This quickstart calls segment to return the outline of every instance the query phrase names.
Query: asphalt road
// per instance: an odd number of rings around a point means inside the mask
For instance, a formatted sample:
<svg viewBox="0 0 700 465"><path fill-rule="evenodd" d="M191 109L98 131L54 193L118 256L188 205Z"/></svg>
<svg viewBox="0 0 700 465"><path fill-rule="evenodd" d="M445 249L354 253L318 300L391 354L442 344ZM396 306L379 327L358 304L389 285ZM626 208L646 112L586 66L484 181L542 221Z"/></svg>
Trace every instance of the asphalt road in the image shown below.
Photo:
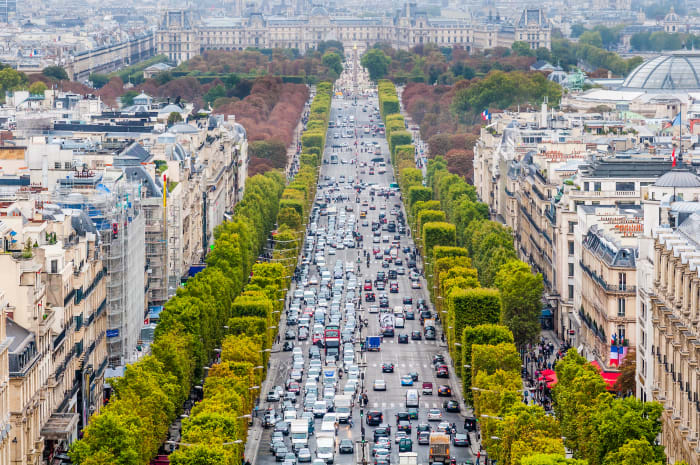
<svg viewBox="0 0 700 465"><path fill-rule="evenodd" d="M419 420L412 420L413 451L418 453L418 464L428 463L428 445L418 445L415 427L420 423L427 423L427 413L429 408L439 408L443 414L443 421L456 422L458 432L463 432L464 405L461 404L462 414L444 412L442 408L444 397L437 397L437 385L449 384L454 394L459 388L459 382L451 372L449 379L436 378L432 365L433 354L446 353L440 342L441 327L436 341L410 340L408 344L398 344L398 334L422 329L417 311L415 320L408 320L404 329L397 329L395 338L384 338L380 352L360 352L360 340L369 335L379 335L378 315L369 313L369 307L380 303L366 304L363 297L358 315L369 321L369 327L356 330L356 358L364 375L365 390L368 396L368 406L365 410L382 410L385 421L392 426L392 464L398 463L398 446L394 442L396 427L395 414L405 410L405 394L408 388L400 385L401 375L416 371L420 377L413 387L420 392L423 381L432 381L435 394L420 396ZM384 136L374 137L364 134L361 127L378 124L379 120L376 115L370 122L370 113L361 111L365 104L371 110L378 105L377 97L359 97L355 106L354 99L333 98L331 120L337 121L339 113L344 118L354 115L357 133L352 137L334 138L335 133L346 133L349 128L329 129L325 156L328 160L333 152L341 161L337 164L322 164L319 183L328 183L326 177L339 181L341 175L385 187L394 181L393 170L389 163L388 146ZM355 202L356 195L349 183L339 183L342 192L350 197L350 201L334 204L339 210L349 205L356 217L359 231L364 237L361 247L337 250L335 255L326 254L326 267L332 271L335 261L358 263L356 258L366 250L371 252L373 245L385 248L388 243L372 244L372 228L361 226L360 210L368 210L367 222L377 221L382 207L391 220L389 212L397 204L401 204L398 194L389 198L377 197L372 203L368 188L361 193L360 200L376 205L376 210L371 210ZM270 374L261 389L261 411L269 407L279 408L279 403L265 403L265 395L272 386L283 386L291 368L291 352L277 352L272 353ZM269 448L272 429L264 429L260 436L251 435L246 451L255 464L271 465L276 461ZM421 279L421 289L412 289L408 274L398 276L399 293L390 293L388 287L385 292L389 297L389 309L402 304L403 297L409 295L413 298L414 306L418 299L429 301L425 280ZM374 153L355 150L355 140L362 147L361 143L379 142L382 154L387 160L387 173L370 175L368 169L360 166L363 161L369 163ZM339 425L338 439L350 438L357 442L361 439L360 406L356 401L353 413L354 427L344 424ZM369 269L362 256L360 273L357 280L359 292L366 277L375 280L377 272L382 270L381 261L371 258ZM474 458L468 447L451 447L452 456L460 463ZM335 455L335 463L344 464L359 463L353 454ZM386 392L372 391L374 379L384 379L387 385ZM395 373L382 373L381 367L387 361L395 364ZM307 355L311 339L304 341L293 341ZM401 246L415 247L412 238L402 234ZM371 442L373 427L365 426L367 440ZM284 317L280 323L280 333L283 340L286 321ZM347 149L333 149L332 145L349 144ZM317 267L311 264L311 276L318 276ZM315 441L312 436L310 447L314 458ZM322 217L319 226L327 226L327 217ZM345 378L340 380L339 392L345 384ZM316 430L320 430L320 419L316 419ZM438 422L429 422L434 431ZM367 463L373 463L372 456L367 456ZM297 404L302 411L301 395ZM378 296L382 291L373 290ZM356 164L350 162L357 157ZM381 232L385 235L394 233Z"/></svg>

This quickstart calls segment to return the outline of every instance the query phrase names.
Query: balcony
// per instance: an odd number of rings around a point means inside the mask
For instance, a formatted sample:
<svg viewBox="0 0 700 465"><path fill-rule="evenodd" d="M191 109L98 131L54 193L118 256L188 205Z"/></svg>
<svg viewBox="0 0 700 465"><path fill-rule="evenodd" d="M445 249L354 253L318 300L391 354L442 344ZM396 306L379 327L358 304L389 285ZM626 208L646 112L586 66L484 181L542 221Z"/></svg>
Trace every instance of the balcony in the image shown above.
<svg viewBox="0 0 700 465"><path fill-rule="evenodd" d="M604 279L584 264L582 260L579 263L582 269L589 277L592 280L605 291L614 293L631 294L636 294L636 286L622 285L613 285L606 283Z"/></svg>

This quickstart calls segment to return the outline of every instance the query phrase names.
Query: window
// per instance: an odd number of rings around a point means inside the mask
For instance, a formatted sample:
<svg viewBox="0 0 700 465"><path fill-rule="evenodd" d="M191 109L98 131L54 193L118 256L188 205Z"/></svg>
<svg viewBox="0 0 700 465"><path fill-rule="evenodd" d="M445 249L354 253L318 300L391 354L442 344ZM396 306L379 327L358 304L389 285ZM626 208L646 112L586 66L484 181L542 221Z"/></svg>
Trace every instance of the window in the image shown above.
<svg viewBox="0 0 700 465"><path fill-rule="evenodd" d="M635 191L635 183L633 182L616 182L616 190L619 191Z"/></svg>
<svg viewBox="0 0 700 465"><path fill-rule="evenodd" d="M589 191L590 185L590 183L588 182L584 182L584 191Z"/></svg>
<svg viewBox="0 0 700 465"><path fill-rule="evenodd" d="M601 182L595 182L594 185L594 191L601 191L602 189Z"/></svg>
<svg viewBox="0 0 700 465"><path fill-rule="evenodd" d="M61 169L61 163L59 162L55 162L54 165L54 169Z"/></svg>
<svg viewBox="0 0 700 465"><path fill-rule="evenodd" d="M568 285L568 297L569 299L573 299L574 297L574 286L572 285Z"/></svg>
<svg viewBox="0 0 700 465"><path fill-rule="evenodd" d="M573 263L569 263L568 266L568 275L569 277L573 277L574 275L574 265Z"/></svg>
<svg viewBox="0 0 700 465"><path fill-rule="evenodd" d="M643 301L640 305L640 316L641 320L646 320L646 305Z"/></svg>
<svg viewBox="0 0 700 465"><path fill-rule="evenodd" d="M575 249L574 245L574 241L568 241L568 255L573 257Z"/></svg>
<svg viewBox="0 0 700 465"><path fill-rule="evenodd" d="M51 273L54 274L58 273L58 260L54 259L52 260L51 261Z"/></svg>
<svg viewBox="0 0 700 465"><path fill-rule="evenodd" d="M64 169L69 170L70 170L71 166L71 162L64 162Z"/></svg>
<svg viewBox="0 0 700 465"><path fill-rule="evenodd" d="M618 317L624 317L626 312L626 299L624 298L618 298Z"/></svg>
<svg viewBox="0 0 700 465"><path fill-rule="evenodd" d="M570 221L568 223L568 232L569 234L573 234L574 233L574 229L576 225L576 222Z"/></svg>
<svg viewBox="0 0 700 465"><path fill-rule="evenodd" d="M618 325L617 332L618 338L617 340L618 344L625 340L625 326L621 325L619 327Z"/></svg>
<svg viewBox="0 0 700 465"><path fill-rule="evenodd" d="M622 272L618 274L618 284L619 290L626 290L626 273Z"/></svg>

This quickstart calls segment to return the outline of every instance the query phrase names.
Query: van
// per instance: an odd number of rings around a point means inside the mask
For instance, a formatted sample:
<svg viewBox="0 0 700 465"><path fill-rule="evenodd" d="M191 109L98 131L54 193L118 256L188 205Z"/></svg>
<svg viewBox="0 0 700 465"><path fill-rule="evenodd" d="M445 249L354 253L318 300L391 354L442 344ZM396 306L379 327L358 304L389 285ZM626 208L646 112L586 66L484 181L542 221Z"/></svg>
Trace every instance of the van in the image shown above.
<svg viewBox="0 0 700 465"><path fill-rule="evenodd" d="M419 407L419 398L418 391L415 389L409 389L406 393L405 407Z"/></svg>

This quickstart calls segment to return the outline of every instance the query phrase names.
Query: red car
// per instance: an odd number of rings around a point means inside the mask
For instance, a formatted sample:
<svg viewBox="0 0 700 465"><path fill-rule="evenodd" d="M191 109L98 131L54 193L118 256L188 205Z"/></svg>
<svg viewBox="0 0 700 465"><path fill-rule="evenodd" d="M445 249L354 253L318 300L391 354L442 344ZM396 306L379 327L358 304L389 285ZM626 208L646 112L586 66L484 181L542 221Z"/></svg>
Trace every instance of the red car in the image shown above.
<svg viewBox="0 0 700 465"><path fill-rule="evenodd" d="M372 291L373 287L372 286L372 281L368 279L369 280L365 280L364 285L364 291Z"/></svg>
<svg viewBox="0 0 700 465"><path fill-rule="evenodd" d="M447 378L449 377L449 373L447 365L438 365L436 368L436 377L441 378Z"/></svg>

